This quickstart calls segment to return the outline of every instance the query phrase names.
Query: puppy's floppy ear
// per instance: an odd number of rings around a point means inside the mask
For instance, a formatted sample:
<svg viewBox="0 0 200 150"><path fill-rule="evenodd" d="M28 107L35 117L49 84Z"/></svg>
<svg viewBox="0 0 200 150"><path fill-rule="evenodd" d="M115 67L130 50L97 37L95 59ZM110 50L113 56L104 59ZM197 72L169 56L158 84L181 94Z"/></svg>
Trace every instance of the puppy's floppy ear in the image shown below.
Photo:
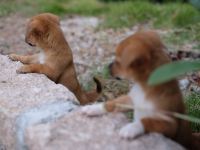
<svg viewBox="0 0 200 150"><path fill-rule="evenodd" d="M33 26L32 31L32 33L36 35L37 36L41 36L45 34L47 32L48 26L43 25L39 24L37 26Z"/></svg>
<svg viewBox="0 0 200 150"><path fill-rule="evenodd" d="M141 55L143 56L139 56L132 60L129 66L131 68L136 69L140 69L140 70L144 68L145 69L149 62L150 58L150 56L148 55Z"/></svg>
<svg viewBox="0 0 200 150"><path fill-rule="evenodd" d="M48 20L49 20L54 23L58 25L60 25L60 21L59 17L53 14L49 13L44 13L44 14Z"/></svg>

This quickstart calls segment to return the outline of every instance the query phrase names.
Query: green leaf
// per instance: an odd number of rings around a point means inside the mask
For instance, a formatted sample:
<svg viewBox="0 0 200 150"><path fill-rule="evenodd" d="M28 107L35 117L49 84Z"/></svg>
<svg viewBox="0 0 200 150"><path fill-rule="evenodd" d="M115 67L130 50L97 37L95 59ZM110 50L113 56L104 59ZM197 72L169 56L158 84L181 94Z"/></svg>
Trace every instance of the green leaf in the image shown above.
<svg viewBox="0 0 200 150"><path fill-rule="evenodd" d="M177 118L191 122L195 123L200 124L200 119L196 117L192 116L184 115L185 114L175 113L174 111L173 115Z"/></svg>
<svg viewBox="0 0 200 150"><path fill-rule="evenodd" d="M153 72L149 78L148 83L150 85L154 85L169 81L177 77L186 73L188 73L194 71L200 70L200 60L196 60L194 61L178 61L167 64L164 65L160 67Z"/></svg>

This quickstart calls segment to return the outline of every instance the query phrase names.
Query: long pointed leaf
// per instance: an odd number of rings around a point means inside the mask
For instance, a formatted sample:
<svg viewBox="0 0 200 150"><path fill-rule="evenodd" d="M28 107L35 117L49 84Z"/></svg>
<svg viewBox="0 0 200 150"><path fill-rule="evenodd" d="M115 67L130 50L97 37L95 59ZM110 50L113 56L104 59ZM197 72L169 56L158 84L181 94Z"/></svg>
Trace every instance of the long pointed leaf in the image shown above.
<svg viewBox="0 0 200 150"><path fill-rule="evenodd" d="M195 123L196 123L200 124L200 118L198 118L193 116L189 116L184 114L176 113L174 111L173 115L177 118L188 121Z"/></svg>
<svg viewBox="0 0 200 150"><path fill-rule="evenodd" d="M193 61L178 61L167 64L164 65L155 70L151 75L148 81L149 86L150 85L154 85L169 81L170 80L175 78L186 73L188 73L194 71L200 70L200 60L197 60Z"/></svg>

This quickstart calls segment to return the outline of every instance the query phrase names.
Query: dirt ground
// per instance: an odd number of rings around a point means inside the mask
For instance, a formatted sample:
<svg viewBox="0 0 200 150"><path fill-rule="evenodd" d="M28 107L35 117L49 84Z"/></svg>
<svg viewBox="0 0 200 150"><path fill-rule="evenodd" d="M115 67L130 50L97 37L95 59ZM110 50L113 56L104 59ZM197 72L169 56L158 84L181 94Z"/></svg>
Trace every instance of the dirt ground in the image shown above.
<svg viewBox="0 0 200 150"><path fill-rule="evenodd" d="M80 82L84 84L92 80L92 75L93 77L94 72L101 72L102 68L107 64L109 64L113 60L116 46L123 39L134 33L134 32L138 30L139 26L134 26L131 28L124 28L115 30L113 29L99 29L98 26L103 21L98 18L94 17L68 16L61 18L61 27L70 46L73 52L74 61ZM30 54L38 52L40 50L37 48L31 47L27 44L26 44L24 40L25 36L26 25L29 19L25 17L20 14L16 13L17 14L12 14L8 16L0 18L0 53L3 54L17 53L18 54ZM156 30L161 36L165 35L172 31ZM182 48L187 47L183 45Z"/></svg>
<svg viewBox="0 0 200 150"><path fill-rule="evenodd" d="M93 17L81 17L76 16L72 17L66 17L62 18L61 22L61 26L68 42L73 52L74 60L78 74L87 81L90 77L89 76L92 71L101 69L106 64L112 60L114 56L114 50L117 43L121 40L134 32L137 28L135 27L131 29L123 29L115 31L111 29L101 31L97 30L98 24L102 21L97 18ZM0 34L1 32L0 41L0 53L3 54L15 53L22 54L31 54L39 51L37 48L31 47L24 42L24 38L25 34L26 26L28 19L18 14L13 14L7 17L0 18Z"/></svg>

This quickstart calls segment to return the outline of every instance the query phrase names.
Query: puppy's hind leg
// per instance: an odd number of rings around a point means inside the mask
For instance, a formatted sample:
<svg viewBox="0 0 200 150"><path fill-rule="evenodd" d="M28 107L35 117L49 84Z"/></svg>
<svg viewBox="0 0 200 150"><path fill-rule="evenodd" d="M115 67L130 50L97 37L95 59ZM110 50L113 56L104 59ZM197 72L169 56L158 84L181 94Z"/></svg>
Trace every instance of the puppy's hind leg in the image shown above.
<svg viewBox="0 0 200 150"><path fill-rule="evenodd" d="M145 118L141 119L142 124L143 124L145 131L145 132L149 133L147 132L157 132L162 134L168 137L173 138L175 137L177 130L177 121L171 118L168 118L171 120L166 120L158 118Z"/></svg>
<svg viewBox="0 0 200 150"><path fill-rule="evenodd" d="M171 137L171 138L175 137L177 126L176 122L171 120L169 121L153 118L143 118L143 119L135 121L136 122L130 123L128 124L121 129L119 133L122 138L131 139L135 138L145 133L153 132L157 132L165 135L166 136Z"/></svg>

